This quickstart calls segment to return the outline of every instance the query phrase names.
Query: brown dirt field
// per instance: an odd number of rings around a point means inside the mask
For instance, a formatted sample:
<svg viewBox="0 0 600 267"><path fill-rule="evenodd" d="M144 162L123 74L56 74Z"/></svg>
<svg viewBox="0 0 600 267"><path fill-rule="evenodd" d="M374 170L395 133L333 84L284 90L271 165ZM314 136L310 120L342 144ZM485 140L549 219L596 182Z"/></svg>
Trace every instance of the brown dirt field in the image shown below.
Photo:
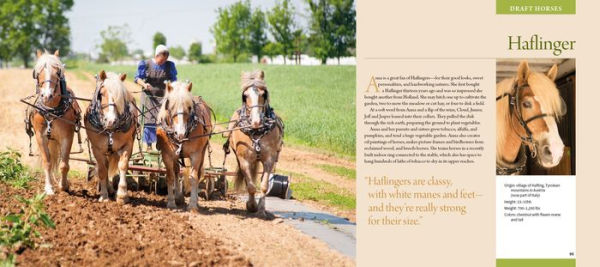
<svg viewBox="0 0 600 267"><path fill-rule="evenodd" d="M203 266L223 265L230 266L316 266L320 265L337 266L353 266L354 262L330 249L322 242L309 237L278 219L265 220L246 213L244 203L235 200L232 196L220 201L200 202L201 210L197 214L179 210L173 211L167 209L164 197L142 192L131 192L131 203L124 205L113 202L97 202L98 195L91 190L92 186L81 180L72 180L71 192L47 197L46 202L47 211L56 223L56 229L45 229L40 232L44 239L39 243L51 245L33 250L28 248L16 258L22 266L76 265L83 266L148 266L152 265ZM34 196L34 190L13 189L5 184L0 184L0 215L18 211L19 203L12 197L19 194L28 198ZM30 188L43 188L39 178Z"/></svg>
<svg viewBox="0 0 600 267"><path fill-rule="evenodd" d="M71 194L62 193L46 198L48 212L57 224L56 230L45 230L41 233L52 247L26 251L16 258L23 266L70 265L109 265L113 266L132 265L183 265L284 266L354 266L353 261L331 249L324 243L306 235L278 219L265 220L246 213L244 203L236 200L233 196L221 201L200 201L201 210L198 214L181 211L166 210L166 197L140 192L130 192L131 203L122 206L114 202L98 203L94 187L81 179L71 179ZM40 165L38 157L27 157L28 141L23 129L24 105L17 100L35 92L29 69L0 70L0 91L3 96L0 100L0 118L2 147L13 147L23 153L23 161L34 168ZM284 147L278 167L286 170L300 173L335 184L355 192L354 181L328 173L314 166L318 164L329 164L354 168L354 162L298 148ZM42 183L40 177L30 190L16 190L0 183L0 216L15 210L17 203L12 196L18 194L30 197L36 191L42 191ZM67 71L67 82L77 96L89 98L94 89L94 81L90 74L86 79ZM212 142L214 165L220 165L223 157L220 143ZM85 173L87 165L72 161L70 169ZM235 158L229 154L226 166L234 170ZM140 90L131 81L126 86L132 91ZM354 212L346 212L341 214L354 220ZM33 142L34 153L37 153L37 145ZM73 151L79 148L74 140ZM83 109L88 105L80 100ZM85 153L76 157L87 157ZM85 141L85 130L82 137Z"/></svg>

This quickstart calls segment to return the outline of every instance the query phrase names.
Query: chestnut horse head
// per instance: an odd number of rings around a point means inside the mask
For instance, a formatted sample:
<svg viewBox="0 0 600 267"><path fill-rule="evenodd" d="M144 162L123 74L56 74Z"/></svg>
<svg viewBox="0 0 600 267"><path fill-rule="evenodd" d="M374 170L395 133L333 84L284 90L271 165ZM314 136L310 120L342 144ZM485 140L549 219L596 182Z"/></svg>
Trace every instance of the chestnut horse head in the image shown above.
<svg viewBox="0 0 600 267"><path fill-rule="evenodd" d="M557 65L553 65L547 73L542 73L531 71L527 62L523 60L518 67L516 77L504 80L497 84L497 162L514 162L521 144L528 145L533 157L538 157L538 163L545 168L550 168L558 165L563 155L564 145L558 131L557 123L566 112L566 105L554 83L558 70Z"/></svg>
<svg viewBox="0 0 600 267"><path fill-rule="evenodd" d="M106 73L103 69L98 75L98 83L94 98L95 103L100 106L101 122L105 130L113 130L121 117L127 112L126 110L129 104L133 101L133 97L127 90L123 82L126 78L126 74Z"/></svg>
<svg viewBox="0 0 600 267"><path fill-rule="evenodd" d="M188 135L189 135L187 122L192 114L194 106L193 96L191 92L192 87L192 83L181 82L177 81L172 83L168 81L166 83L166 91L165 99L163 103L163 107L159 116L162 120L166 120L166 122L172 126L176 137L179 141L183 139Z"/></svg>
<svg viewBox="0 0 600 267"><path fill-rule="evenodd" d="M256 129L260 127L264 118L264 116L269 104L269 95L264 79L264 72L261 70L251 72L243 72L241 77L242 83L242 100L243 106L250 115L251 123L252 128Z"/></svg>
<svg viewBox="0 0 600 267"><path fill-rule="evenodd" d="M59 105L62 95L67 89L61 87L66 86L64 82L64 66L59 57L59 52L57 49L52 55L46 52L42 53L39 49L37 52L37 60L33 72L33 78L36 84L36 88L40 95L43 104L48 107L55 107Z"/></svg>

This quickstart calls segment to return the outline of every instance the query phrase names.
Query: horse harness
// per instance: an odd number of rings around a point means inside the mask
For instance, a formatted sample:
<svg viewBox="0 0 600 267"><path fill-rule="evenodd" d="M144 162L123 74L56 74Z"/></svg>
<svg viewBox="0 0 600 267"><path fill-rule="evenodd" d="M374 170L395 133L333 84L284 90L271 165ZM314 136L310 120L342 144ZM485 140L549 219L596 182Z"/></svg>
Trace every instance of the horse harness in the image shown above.
<svg viewBox="0 0 600 267"><path fill-rule="evenodd" d="M528 145L530 149L531 158L535 158L537 154L536 144L533 139L533 134L528 125L532 121L546 117L551 115L545 113L541 113L525 120L522 115L522 112L519 103L519 96L520 90L530 86L526 83L519 85L515 80L513 88L513 93L508 93L508 92L496 97L497 102L505 97L509 97L508 106L510 115L515 114L519 123L525 131L526 136L523 136L518 133L516 133L522 141L523 143ZM509 167L500 166L496 163L496 173L502 175L510 175L518 173L524 170L526 162L525 148L521 147L520 149L517 163L513 166Z"/></svg>
<svg viewBox="0 0 600 267"><path fill-rule="evenodd" d="M503 163L499 164L497 161L496 168L496 174L499 175L518 175L525 172L526 170L526 165L527 159L526 150L525 146L522 145L519 150L519 155L518 153L516 161L517 162L508 164L507 163Z"/></svg>
<svg viewBox="0 0 600 267"><path fill-rule="evenodd" d="M96 77L96 88L94 94L94 96L86 114L86 119L95 129L99 130L98 133L106 133L108 137L108 152L113 153L113 134L116 132L127 132L133 124L133 118L132 113L130 110L130 103L125 103L123 112L118 115L115 126L111 129L106 129L102 121L104 116L102 109L108 106L115 106L115 103L110 103L106 105L102 105L102 97L101 90L104 85L103 81Z"/></svg>
<svg viewBox="0 0 600 267"><path fill-rule="evenodd" d="M181 160L183 158L182 151L183 144L187 141L197 137L190 137L190 135L200 124L206 132L207 129L206 122L203 117L198 115L198 107L203 101L201 98L197 101L192 100L192 109L189 114L188 118L186 122L186 129L185 133L184 138L180 140L176 136L176 132L171 124L170 126L166 119L161 120L161 127L165 132L169 140L173 145L177 147L175 152ZM171 122L176 116L185 114L183 112L176 112L175 114L171 114L171 112L168 107L169 106L168 99L164 98L168 121ZM206 136L204 135L196 136L198 137Z"/></svg>
<svg viewBox="0 0 600 267"><path fill-rule="evenodd" d="M237 111L239 118L233 128L237 127L252 140L252 148L256 151L258 160L260 158L261 153L260 140L272 130L276 127L279 127L283 135L284 126L282 120L278 117L276 115L273 108L268 103L268 92L265 88L263 97L266 104L249 106L246 105L246 95L242 94L242 107ZM256 107L264 107L264 112L260 114L262 123L260 127L256 128L251 127L251 119L249 113L250 109ZM225 152L229 154L229 148L228 146L229 138L224 145Z"/></svg>
<svg viewBox="0 0 600 267"><path fill-rule="evenodd" d="M29 138L30 155L33 155L31 147L31 139L34 135L32 122L31 121L31 117L37 111L44 119L46 123L46 129L45 134L48 139L51 139L52 127L52 123L56 118L61 119L73 105L73 99L71 94L67 89L65 77L62 74L60 69L58 69L57 76L59 77L59 81L57 82L51 79L47 79L41 82L38 82L39 74L34 69L31 77L35 80L36 96L33 106L36 109L32 112L26 109L25 124L25 130ZM59 104L55 107L47 107L39 96L40 88L44 83L50 83L50 85L54 84L53 91L55 91L58 86L61 91L61 98ZM79 134L79 131L81 127L81 117L79 112L75 111L76 118L74 123L72 123L75 127L75 132Z"/></svg>

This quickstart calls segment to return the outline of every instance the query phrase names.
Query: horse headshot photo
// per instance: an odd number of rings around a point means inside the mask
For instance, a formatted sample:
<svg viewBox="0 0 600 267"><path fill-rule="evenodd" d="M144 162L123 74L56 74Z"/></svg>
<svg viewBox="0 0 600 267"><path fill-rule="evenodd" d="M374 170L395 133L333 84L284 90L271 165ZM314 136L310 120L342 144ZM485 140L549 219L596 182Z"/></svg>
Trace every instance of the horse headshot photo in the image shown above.
<svg viewBox="0 0 600 267"><path fill-rule="evenodd" d="M557 64L552 64L545 73L535 71L531 69L528 61L521 61L516 69L516 75L510 78L503 79L497 83L496 94L496 127L497 131L496 140L496 175L513 175L530 174L528 161L535 161L537 168L549 170L560 164L565 152L565 144L559 130L559 124L567 112L567 106L560 93L555 82L559 71Z"/></svg>
<svg viewBox="0 0 600 267"><path fill-rule="evenodd" d="M25 121L26 131L30 137L35 136L39 149L45 180L44 192L48 195L54 195L54 182L61 191L69 191L67 176L70 167L69 162L74 133L79 130L80 120L80 109L77 102L73 100L74 94L66 85L64 65L59 58L59 51L57 50L52 54L38 50L36 63L33 72L33 77L35 84L36 92L34 104L28 108ZM56 182L54 176L57 168L60 172L60 180Z"/></svg>
<svg viewBox="0 0 600 267"><path fill-rule="evenodd" d="M253 72L243 72L241 76L241 107L232 114L229 130L236 128L240 129L233 131L228 135L228 139L224 146L226 154L230 147L235 155L238 163L237 174L235 178L235 187L239 188L245 183L248 196L246 207L248 212L256 212L265 217L265 197L269 188L269 179L273 171L283 144L283 122L274 112L270 105L270 96L264 78L264 73L261 69ZM263 164L260 176L260 185L261 195L257 204L255 197L257 190L255 185L257 181L259 163Z"/></svg>
<svg viewBox="0 0 600 267"><path fill-rule="evenodd" d="M112 183L108 183L108 179L119 173L119 181L116 196L117 202L124 203L128 201L126 175L134 145L135 135L138 128L137 121L138 114L134 98L126 88L123 82L126 78L126 74L106 73L103 69L97 76L95 89L92 100L85 114L84 121L92 152L96 160L96 171L100 188L100 196L99 201L109 201L109 192L113 192Z"/></svg>

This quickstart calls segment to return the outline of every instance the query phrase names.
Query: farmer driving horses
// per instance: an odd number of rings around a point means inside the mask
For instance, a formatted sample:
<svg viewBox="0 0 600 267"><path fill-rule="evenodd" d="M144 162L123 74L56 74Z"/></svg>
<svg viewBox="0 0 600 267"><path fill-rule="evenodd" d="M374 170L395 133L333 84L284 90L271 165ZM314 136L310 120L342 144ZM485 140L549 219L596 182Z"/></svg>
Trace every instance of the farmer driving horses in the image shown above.
<svg viewBox="0 0 600 267"><path fill-rule="evenodd" d="M161 105L161 100L165 93L165 81L177 81L177 71L175 65L172 61L168 61L169 53L168 48L164 45L158 45L155 50L155 54L153 59L143 60L138 64L138 69L135 78L135 82L141 86L143 91L141 102L145 109L144 117L143 136L143 140L147 145L147 150L152 150L152 143L156 143L156 131L157 115Z"/></svg>

